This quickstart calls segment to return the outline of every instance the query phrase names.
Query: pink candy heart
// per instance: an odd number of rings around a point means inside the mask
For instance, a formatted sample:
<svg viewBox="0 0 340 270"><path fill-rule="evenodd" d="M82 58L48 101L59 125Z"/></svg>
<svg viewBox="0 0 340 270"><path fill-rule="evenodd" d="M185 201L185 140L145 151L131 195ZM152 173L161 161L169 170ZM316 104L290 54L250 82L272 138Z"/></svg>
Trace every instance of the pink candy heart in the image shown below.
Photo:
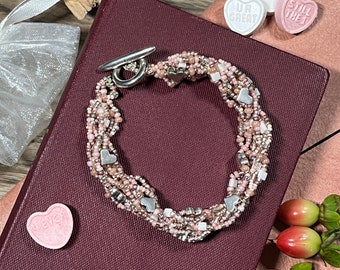
<svg viewBox="0 0 340 270"><path fill-rule="evenodd" d="M28 218L26 226L29 233L32 238L39 244L47 248L54 249L58 249L66 245L70 238L73 230L73 221L72 214L69 208L65 204L57 203L52 205L48 208L46 212L38 212L34 213Z"/></svg>
<svg viewBox="0 0 340 270"><path fill-rule="evenodd" d="M279 27L287 32L292 34L296 34L301 32L308 28L313 22L317 16L318 8L317 4L311 0L278 0L276 5L275 14L275 18L277 23Z"/></svg>

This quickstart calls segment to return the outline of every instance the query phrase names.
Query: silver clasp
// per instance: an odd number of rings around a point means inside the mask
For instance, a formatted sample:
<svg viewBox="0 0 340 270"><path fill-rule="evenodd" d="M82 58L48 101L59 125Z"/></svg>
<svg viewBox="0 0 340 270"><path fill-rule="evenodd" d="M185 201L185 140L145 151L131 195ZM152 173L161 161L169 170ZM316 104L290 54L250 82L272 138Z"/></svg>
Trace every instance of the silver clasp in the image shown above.
<svg viewBox="0 0 340 270"><path fill-rule="evenodd" d="M154 46L141 49L133 52L115 59L104 64L98 67L99 71L104 71L113 70L112 75L112 80L118 87L123 88L128 88L133 86L137 84L142 80L145 75L147 66L147 62L144 58L156 50ZM128 79L124 79L120 78L120 72L122 67L127 70L134 72L136 74L132 78Z"/></svg>

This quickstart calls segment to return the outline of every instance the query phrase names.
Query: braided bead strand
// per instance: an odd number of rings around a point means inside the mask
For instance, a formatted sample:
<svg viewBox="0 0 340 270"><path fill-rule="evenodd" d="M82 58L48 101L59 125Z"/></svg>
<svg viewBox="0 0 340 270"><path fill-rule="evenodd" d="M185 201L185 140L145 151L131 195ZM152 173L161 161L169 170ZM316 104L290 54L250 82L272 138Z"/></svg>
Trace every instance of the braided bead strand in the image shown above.
<svg viewBox="0 0 340 270"><path fill-rule="evenodd" d="M166 61L148 65L147 74L164 80L169 86L174 87L184 79L194 81L208 76L213 84L216 84L222 97L230 108L234 108L238 114L238 133L236 137L236 142L239 147L237 154L239 169L227 176L228 186L223 203L218 203L205 209L190 207L179 211L169 208L161 209L155 190L143 177L125 174L122 166L119 162L117 152L110 140L116 134L123 119L119 110L114 104L114 100L118 97L118 89L114 84L110 76L103 78L96 86L96 97L91 101L87 111L87 156L90 173L103 184L106 192L105 196L115 202L118 208L127 210L151 223L152 226L164 231L185 242L193 242L202 241L209 233L230 226L243 211L249 202L249 198L255 194L258 184L266 179L269 161L268 156L269 145L272 139L271 133L272 127L266 114L259 105L260 92L246 75L237 68L224 60L218 60L199 55L194 52L184 52L170 56Z"/></svg>

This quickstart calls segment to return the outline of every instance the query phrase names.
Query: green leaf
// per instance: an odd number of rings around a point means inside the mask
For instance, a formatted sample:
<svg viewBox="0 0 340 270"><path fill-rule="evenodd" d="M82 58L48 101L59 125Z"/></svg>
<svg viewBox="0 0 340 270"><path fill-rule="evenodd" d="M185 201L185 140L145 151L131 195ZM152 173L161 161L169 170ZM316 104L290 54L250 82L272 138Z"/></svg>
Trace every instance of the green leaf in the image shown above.
<svg viewBox="0 0 340 270"><path fill-rule="evenodd" d="M299 263L294 265L289 269L291 270L312 270L312 263L308 262L302 262L304 263Z"/></svg>
<svg viewBox="0 0 340 270"><path fill-rule="evenodd" d="M325 208L321 207L320 210L320 215L319 219L320 223L324 226L329 230L333 230L339 228L340 224L340 217L339 213L335 212L336 211L329 210Z"/></svg>
<svg viewBox="0 0 340 270"><path fill-rule="evenodd" d="M329 245L327 249L336 250L336 251L340 251L340 245L332 244L330 245Z"/></svg>
<svg viewBox="0 0 340 270"><path fill-rule="evenodd" d="M335 242L333 241L340 239L340 226L339 228L329 231L322 232L321 237L322 240L321 249L326 250L326 248L330 248L328 247L332 245L335 246L337 245L332 243Z"/></svg>
<svg viewBox="0 0 340 270"><path fill-rule="evenodd" d="M320 251L320 255L324 261L333 266L336 267L340 268L340 253L337 251L328 247Z"/></svg>
<svg viewBox="0 0 340 270"><path fill-rule="evenodd" d="M322 203L322 204L327 210L331 211L335 211L335 212L339 210L340 198L340 196L335 194L330 194L332 195L327 196Z"/></svg>

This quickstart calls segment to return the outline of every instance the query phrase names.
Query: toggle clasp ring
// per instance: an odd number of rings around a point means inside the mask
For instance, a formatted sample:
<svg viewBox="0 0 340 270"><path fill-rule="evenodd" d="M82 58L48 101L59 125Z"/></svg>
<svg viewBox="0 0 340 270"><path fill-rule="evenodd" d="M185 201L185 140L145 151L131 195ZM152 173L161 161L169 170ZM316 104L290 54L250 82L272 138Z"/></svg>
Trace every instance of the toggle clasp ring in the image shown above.
<svg viewBox="0 0 340 270"><path fill-rule="evenodd" d="M97 68L101 71L113 70L112 75L112 79L116 86L122 88L126 88L133 87L141 81L145 75L147 66L147 62L144 58L156 50L154 46L141 49L133 52L115 59L104 64ZM122 67L135 73L133 77L129 79L124 79L120 78L120 72ZM128 67L129 64L133 64L133 69Z"/></svg>

